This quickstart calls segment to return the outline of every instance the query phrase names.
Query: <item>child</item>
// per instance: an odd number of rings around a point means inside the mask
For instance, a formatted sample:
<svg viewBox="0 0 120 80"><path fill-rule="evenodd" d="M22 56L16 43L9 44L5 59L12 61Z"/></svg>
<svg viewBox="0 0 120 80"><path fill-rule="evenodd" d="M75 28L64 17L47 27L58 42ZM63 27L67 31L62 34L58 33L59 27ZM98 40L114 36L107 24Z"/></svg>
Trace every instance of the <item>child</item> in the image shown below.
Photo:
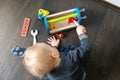
<svg viewBox="0 0 120 80"><path fill-rule="evenodd" d="M84 33L86 33L86 28L81 25L77 25L76 31L78 36L81 43L81 45L72 50L70 50L67 52L59 52L57 48L58 48L60 41L60 40L55 38L54 36L49 38L47 43L51 44L49 45L45 43L38 43L30 47L29 46L25 52L24 63L26 67L26 68L29 72L35 76L39 77L40 78L44 78L42 77L46 74L49 80L82 80L84 76L84 70L82 62L85 55L90 49L89 41L88 40L88 36Z"/></svg>

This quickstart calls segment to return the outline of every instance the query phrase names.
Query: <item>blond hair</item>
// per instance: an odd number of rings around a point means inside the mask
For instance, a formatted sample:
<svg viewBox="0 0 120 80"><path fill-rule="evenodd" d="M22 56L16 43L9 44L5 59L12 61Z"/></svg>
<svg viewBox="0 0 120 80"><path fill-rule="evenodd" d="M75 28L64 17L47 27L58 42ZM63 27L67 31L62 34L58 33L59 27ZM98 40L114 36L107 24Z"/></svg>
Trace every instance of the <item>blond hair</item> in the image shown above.
<svg viewBox="0 0 120 80"><path fill-rule="evenodd" d="M53 53L58 53L59 54L58 50L54 48L53 48L47 44L45 43L38 43L32 46L27 48L25 52L24 63L25 66L28 71L35 76L39 77L40 78L41 77L48 72L49 72L54 69L54 66L58 63L50 57L50 54Z"/></svg>

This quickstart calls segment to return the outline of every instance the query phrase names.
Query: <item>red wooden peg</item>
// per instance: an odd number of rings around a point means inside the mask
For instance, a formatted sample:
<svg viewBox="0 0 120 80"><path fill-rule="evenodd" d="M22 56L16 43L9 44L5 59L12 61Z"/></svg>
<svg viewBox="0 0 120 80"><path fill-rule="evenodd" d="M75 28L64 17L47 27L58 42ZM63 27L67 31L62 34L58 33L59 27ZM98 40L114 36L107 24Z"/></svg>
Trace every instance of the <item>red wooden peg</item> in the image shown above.
<svg viewBox="0 0 120 80"><path fill-rule="evenodd" d="M76 18L69 18L68 20L68 24L73 23L73 20L78 21L78 17L74 17Z"/></svg>
<svg viewBox="0 0 120 80"><path fill-rule="evenodd" d="M63 34L54 34L57 36L61 38L65 37L64 36Z"/></svg>

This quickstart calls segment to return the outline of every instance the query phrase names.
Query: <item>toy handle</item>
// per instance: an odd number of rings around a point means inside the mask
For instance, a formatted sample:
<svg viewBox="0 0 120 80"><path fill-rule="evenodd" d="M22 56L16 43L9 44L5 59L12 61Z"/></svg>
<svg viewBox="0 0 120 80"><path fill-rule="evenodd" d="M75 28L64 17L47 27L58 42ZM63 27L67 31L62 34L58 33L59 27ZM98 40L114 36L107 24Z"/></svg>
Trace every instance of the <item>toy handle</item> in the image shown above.
<svg viewBox="0 0 120 80"><path fill-rule="evenodd" d="M36 44L37 40L36 42L36 36L33 36L33 44Z"/></svg>
<svg viewBox="0 0 120 80"><path fill-rule="evenodd" d="M79 24L79 23L74 20L73 21L76 25L78 28Z"/></svg>

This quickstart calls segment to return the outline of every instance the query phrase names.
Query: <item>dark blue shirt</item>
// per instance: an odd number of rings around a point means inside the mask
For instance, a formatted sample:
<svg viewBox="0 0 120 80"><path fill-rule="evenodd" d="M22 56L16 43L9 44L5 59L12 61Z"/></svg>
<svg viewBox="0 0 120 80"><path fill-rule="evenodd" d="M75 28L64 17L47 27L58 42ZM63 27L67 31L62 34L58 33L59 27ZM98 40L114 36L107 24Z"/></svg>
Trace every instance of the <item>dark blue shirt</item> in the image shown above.
<svg viewBox="0 0 120 80"><path fill-rule="evenodd" d="M80 35L79 37L81 44L81 45L77 47L73 50L68 51L70 52L64 53L65 52L60 53L61 57L61 61L60 66L49 73L47 74L49 78L49 80L82 80L82 79L84 75L84 71L83 62L82 62L86 53L90 50L90 47L87 35L83 34L84 35Z"/></svg>

